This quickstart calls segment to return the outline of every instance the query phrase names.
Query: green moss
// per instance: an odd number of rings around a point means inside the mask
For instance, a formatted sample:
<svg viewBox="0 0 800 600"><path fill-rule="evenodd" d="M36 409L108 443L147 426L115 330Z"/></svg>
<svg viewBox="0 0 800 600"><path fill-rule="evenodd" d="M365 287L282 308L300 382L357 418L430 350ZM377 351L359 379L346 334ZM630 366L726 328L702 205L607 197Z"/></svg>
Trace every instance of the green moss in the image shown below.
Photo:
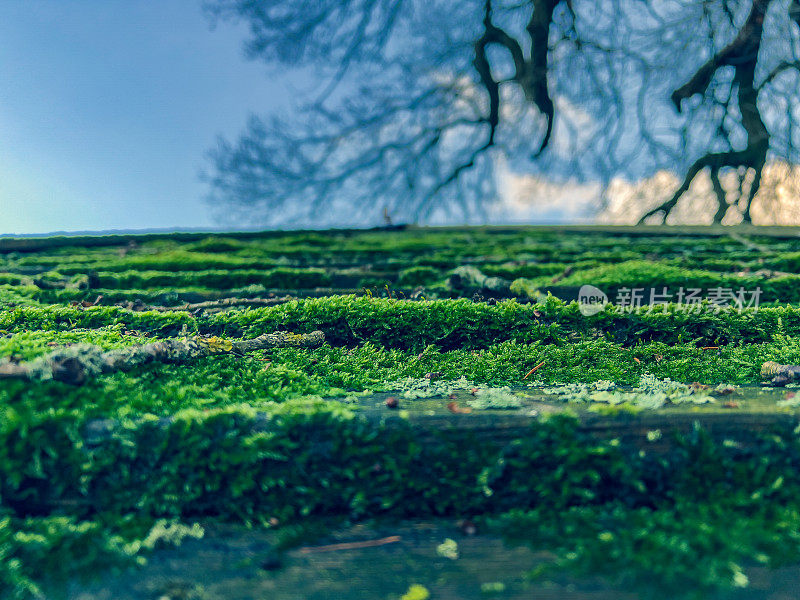
<svg viewBox="0 0 800 600"><path fill-rule="evenodd" d="M3 499L15 528L22 527L17 506L44 512L68 502L75 514L64 523L68 531L104 533L90 546L95 555L107 560L109 539L119 548L120 522L104 530L93 524L123 513L141 523L154 522L156 514L185 519L201 514L254 521L275 517L288 524L315 515L486 515L487 525L514 540L553 550L559 558L552 566L589 574L604 574L620 586L658 590L691 591L700 596L716 589L745 585L744 566L751 556L772 565L799 559L797 526L800 521L800 470L787 468L797 462L800 450L795 434L780 432L754 445L714 442L698 429L670 454L657 459L613 440L600 441L582 432L570 416L541 420L506 448L477 447L469 440L442 432L434 443L419 443L415 429L404 425L376 426L339 407L302 402L277 408L263 422L250 408L176 412L169 421L147 419L117 428L112 435L83 448L73 436L79 422L58 413L29 424L26 436L4 432L0 465ZM19 589L44 557L24 558L25 550L11 546L15 578L2 581ZM42 539L43 548L60 545L61 525Z"/></svg>
<svg viewBox="0 0 800 600"><path fill-rule="evenodd" d="M59 266L59 270L65 274L85 273L89 269L101 272L111 272L115 273L133 271L199 271L223 269L236 270L265 270L278 266L277 261L266 258L246 258L235 256L227 256L222 254L197 252L184 250L176 250L152 254L131 254L124 257L115 257L110 260L97 259L86 255L81 262L70 263L66 266Z"/></svg>
<svg viewBox="0 0 800 600"><path fill-rule="evenodd" d="M749 275L723 274L705 270L675 266L651 261L634 260L612 265L606 265L591 269L575 272L557 283L561 286L581 286L585 284L593 285L605 291L613 302L618 290L622 288L644 288L648 294L651 288L660 291L666 286L674 295L680 288L708 290L715 288L726 288L736 290L742 287L750 291L760 288L763 294L761 299L785 302L800 302L800 275L784 275L775 277L753 274ZM534 281L539 285L546 285L546 280L541 278Z"/></svg>
<svg viewBox="0 0 800 600"><path fill-rule="evenodd" d="M520 491L525 485L514 469L534 463L543 476L558 475L543 487L547 494L530 501L531 507L509 505L509 512L498 518L489 518L491 526L513 540L556 552L559 560L536 570L534 576L546 575L548 569L568 569L583 575L601 573L613 583L629 588L638 588L657 597L706 597L721 588L734 588L747 586L746 568L754 562L774 566L800 559L797 530L800 519L800 505L789 499L798 480L793 476L787 479L783 469L797 459L797 450L789 436L774 436L758 445L741 448L736 443L717 444L698 429L673 454L655 460L642 453L625 458L620 446L577 446L551 457L540 439L519 442L516 450L506 457L501 469L486 479L494 487L498 479ZM612 498L603 495L609 481L625 481ZM562 431L548 441L557 446L563 445ZM583 495L577 502L568 490L581 488Z"/></svg>
<svg viewBox="0 0 800 600"><path fill-rule="evenodd" d="M652 312L632 313L615 311L610 307L591 317L582 316L578 303L565 303L551 299L540 305L525 305L510 301L491 306L465 300L411 301L345 296L291 302L271 308L231 311L208 317L200 324L211 331L257 335L279 328L305 332L321 328L330 344L347 345L368 341L384 346L418 351L431 344L444 348L484 348L503 341L558 343L603 338L627 345L648 341L671 343L692 342L704 346L742 342L755 343L769 341L777 334L796 335L800 332L800 311L794 307L766 308L741 312L725 309L715 313L711 308L699 313L686 311L675 305L657 306Z"/></svg>
<svg viewBox="0 0 800 600"><path fill-rule="evenodd" d="M761 287L770 299L800 301L798 278L762 270L797 271L800 241L795 237L689 235L673 229L608 232L592 228L575 233L549 228L460 229L398 231L288 232L0 241L0 358L30 360L65 344L88 343L107 349L190 333L252 337L278 329L300 332L322 329L329 344L314 350L276 349L245 356L210 357L190 366L157 364L97 378L78 388L55 382L4 381L0 394L0 596L32 598L71 572L138 562L157 539L178 539L191 530L172 524L202 515L255 523L274 517L293 525L311 517L356 519L378 517L482 516L488 528L558 556L552 567L588 574L616 573L616 584L646 592L659 587L706 594L744 584L748 564L799 560L797 531L800 527L800 449L795 435L782 429L754 444L749 431L722 442L696 432L665 454L589 436L568 416L540 421L508 445L478 444L454 430L426 431L401 419L376 420L331 399L368 390L394 391L407 401L479 388L467 402L476 410L509 407L520 403L512 390L536 364L536 387L567 383L579 394L607 394L599 405L609 419L659 398L692 398L680 382L756 383L761 362L800 363L800 309L790 305L757 310L689 313L667 305L646 313L619 313L609 308L587 318L576 304L549 298L537 304L473 302L469 299L412 301L349 296L300 300L273 307L202 314L132 311L110 306L68 306L104 294L104 302L133 301L167 305L235 295L266 296L270 290L354 285L366 276L451 296L441 281L446 270L470 265L488 276L515 280L513 293L534 297L537 287L596 285L612 296L619 287ZM642 401L617 403L618 386L638 386ZM40 289L37 278L65 289ZM664 445L657 432L646 439Z"/></svg>
<svg viewBox="0 0 800 600"><path fill-rule="evenodd" d="M441 273L439 270L429 266L419 266L401 270L398 275L398 285L410 287L423 286L434 283L441 278Z"/></svg>
<svg viewBox="0 0 800 600"><path fill-rule="evenodd" d="M102 306L86 308L67 306L44 307L40 306L20 306L12 309L0 310L0 330L14 333L33 330L66 331L77 329L94 329L112 326L122 326L127 329L170 335L185 329L193 332L197 330L197 320L186 313L166 313L154 311L135 312L116 307L108 307Z"/></svg>
<svg viewBox="0 0 800 600"><path fill-rule="evenodd" d="M52 351L54 347L65 346L78 343L89 344L108 350L126 346L151 342L157 339L144 335L125 334L122 327L115 326L96 329L75 329L68 331L25 331L0 337L0 359L13 356L16 360L27 361Z"/></svg>
<svg viewBox="0 0 800 600"><path fill-rule="evenodd" d="M146 288L171 286L198 286L215 289L223 289L258 284L267 287L297 289L318 287L330 284L330 278L322 269L296 269L280 267L266 270L241 269L233 271L223 270L210 270L179 272L161 271L142 271L134 270L115 273L98 272L97 276L100 287L112 288Z"/></svg>
<svg viewBox="0 0 800 600"><path fill-rule="evenodd" d="M532 280L524 278L519 278L512 281L510 288L510 292L518 297L536 300L542 300L543 295Z"/></svg>
<svg viewBox="0 0 800 600"><path fill-rule="evenodd" d="M606 342L587 342L565 346L521 345L509 342L476 352L427 350L420 355L366 345L350 349L325 347L314 350L278 349L245 357L211 357L190 365L151 365L128 372L99 377L78 388L55 382L8 382L0 388L0 412L10 427L18 427L18 418L26 419L41 412L66 411L76 415L121 417L151 414L165 417L183 408L209 409L245 404L262 409L294 397L306 395L343 396L346 390L406 391L415 389L414 397L447 395L455 389L469 389L474 385L497 387L528 383L522 379L532 366L545 361L536 374L539 384L608 380L620 385L636 385L646 373L675 380L741 384L759 382L759 365L767 359L787 363L800 363L800 346L795 341L788 345L763 344L726 349L720 355L692 347L652 344L631 350ZM50 351L47 340L67 341L76 333L24 336L18 341L9 340L4 350L29 357ZM140 338L123 336L113 332L101 332L93 340L108 348L139 342ZM432 372L441 373L434 386L424 375Z"/></svg>
<svg viewBox="0 0 800 600"><path fill-rule="evenodd" d="M198 242L187 244L185 247L186 250L191 252L212 253L224 253L239 250L246 247L246 243L240 240L228 237L214 236L210 236Z"/></svg>

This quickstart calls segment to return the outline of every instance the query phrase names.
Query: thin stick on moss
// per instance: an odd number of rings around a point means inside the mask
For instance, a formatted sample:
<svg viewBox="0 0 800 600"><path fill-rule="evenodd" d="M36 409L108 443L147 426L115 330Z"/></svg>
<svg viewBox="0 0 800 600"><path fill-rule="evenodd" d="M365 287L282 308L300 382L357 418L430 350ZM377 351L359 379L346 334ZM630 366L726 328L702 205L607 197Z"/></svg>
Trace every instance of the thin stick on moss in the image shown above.
<svg viewBox="0 0 800 600"><path fill-rule="evenodd" d="M531 369L523 378L523 380L527 379L530 375L534 373L545 364L545 361L541 361L541 362Z"/></svg>
<svg viewBox="0 0 800 600"><path fill-rule="evenodd" d="M351 542L340 543L321 546L305 547L300 548L299 552L303 554L314 553L367 548L385 545L401 541L401 536L394 535L379 539Z"/></svg>
<svg viewBox="0 0 800 600"><path fill-rule="evenodd" d="M262 349L280 347L317 348L325 342L324 334L320 331L302 334L278 331L250 339L235 340L212 337L173 338L162 341L108 351L104 351L96 346L82 344L59 349L47 355L26 363L16 363L8 361L0 363L0 379L46 380L51 379L79 386L89 379L101 374L130 370L140 365L155 362L178 364L190 362L210 355L227 354L243 354Z"/></svg>

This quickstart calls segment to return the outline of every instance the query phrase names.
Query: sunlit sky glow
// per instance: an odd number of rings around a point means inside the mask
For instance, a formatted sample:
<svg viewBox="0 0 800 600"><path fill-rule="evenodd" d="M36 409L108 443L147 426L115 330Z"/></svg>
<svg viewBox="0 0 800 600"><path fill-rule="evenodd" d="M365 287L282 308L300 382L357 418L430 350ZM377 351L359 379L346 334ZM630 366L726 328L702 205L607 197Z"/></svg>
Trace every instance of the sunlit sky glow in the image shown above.
<svg viewBox="0 0 800 600"><path fill-rule="evenodd" d="M197 0L165 0L141 2L126 0L7 0L0 3L0 233L26 233L60 231L214 226L212 215L203 199L207 188L197 175L206 164L205 155L219 133L234 138L250 113L288 107L291 90L284 78L269 77L268 67L245 59L241 50L246 30L223 22L212 29Z"/></svg>

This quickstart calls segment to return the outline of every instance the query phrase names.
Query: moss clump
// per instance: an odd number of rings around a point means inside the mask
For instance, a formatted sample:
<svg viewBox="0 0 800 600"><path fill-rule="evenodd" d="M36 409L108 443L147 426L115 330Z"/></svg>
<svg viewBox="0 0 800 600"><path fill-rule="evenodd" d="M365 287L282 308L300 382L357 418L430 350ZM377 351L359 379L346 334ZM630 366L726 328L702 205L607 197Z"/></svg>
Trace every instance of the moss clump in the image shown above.
<svg viewBox="0 0 800 600"><path fill-rule="evenodd" d="M522 403L519 397L512 393L508 386L504 386L499 388L478 388L474 394L475 398L467 400L467 404L472 408L480 410L499 410L520 408Z"/></svg>
<svg viewBox="0 0 800 600"><path fill-rule="evenodd" d="M417 266L402 270L399 272L397 281L398 285L410 287L423 286L435 283L441 278L441 273L439 270L429 266Z"/></svg>
<svg viewBox="0 0 800 600"><path fill-rule="evenodd" d="M510 292L517 297L541 301L545 299L545 295L539 290L534 281L524 278L517 278L510 285Z"/></svg>
<svg viewBox="0 0 800 600"><path fill-rule="evenodd" d="M646 372L641 377L637 386L631 389L620 389L611 381L597 381L590 383L574 383L545 388L541 390L546 394L556 396L566 401L609 404L616 405L627 403L641 408L656 409L669 404L703 404L715 402L714 398L708 393L706 386L688 385L673 381L668 378L664 379L657 378Z"/></svg>
<svg viewBox="0 0 800 600"><path fill-rule="evenodd" d="M188 244L184 247L189 252L224 253L236 251L246 247L246 243L238 239L228 237L210 236L198 242Z"/></svg>

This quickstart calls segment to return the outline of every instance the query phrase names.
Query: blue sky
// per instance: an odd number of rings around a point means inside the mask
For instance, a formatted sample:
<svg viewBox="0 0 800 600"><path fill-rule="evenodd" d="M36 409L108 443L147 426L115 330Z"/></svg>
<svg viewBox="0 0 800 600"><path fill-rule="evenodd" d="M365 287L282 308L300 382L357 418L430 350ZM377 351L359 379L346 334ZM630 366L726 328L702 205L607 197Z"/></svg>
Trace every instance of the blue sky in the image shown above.
<svg viewBox="0 0 800 600"><path fill-rule="evenodd" d="M219 134L235 138L250 113L289 108L292 87L263 64L244 59L242 49L246 29L222 22L212 29L199 0L3 0L0 4L0 233L215 226L208 206L202 201L207 187L197 176L206 163L204 155Z"/></svg>

